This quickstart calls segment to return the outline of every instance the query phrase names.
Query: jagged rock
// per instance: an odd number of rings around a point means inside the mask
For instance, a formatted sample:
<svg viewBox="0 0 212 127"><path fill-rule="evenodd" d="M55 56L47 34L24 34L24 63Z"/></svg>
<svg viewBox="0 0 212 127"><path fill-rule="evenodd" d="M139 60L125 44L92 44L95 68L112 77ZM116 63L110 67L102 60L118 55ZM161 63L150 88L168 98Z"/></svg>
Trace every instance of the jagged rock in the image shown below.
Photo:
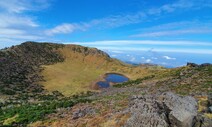
<svg viewBox="0 0 212 127"><path fill-rule="evenodd" d="M209 94L208 97L208 105L211 106L212 106L212 94Z"/></svg>
<svg viewBox="0 0 212 127"><path fill-rule="evenodd" d="M211 66L212 64L208 63L204 63L200 65L200 67L204 67Z"/></svg>
<svg viewBox="0 0 212 127"><path fill-rule="evenodd" d="M168 92L157 96L159 95L132 96L134 97L132 99L131 97L131 102L129 106L129 111L132 115L131 116L126 123L125 127L171 127L191 127L195 126L198 122L197 115L197 104L196 100L192 97L181 97L170 92Z"/></svg>
<svg viewBox="0 0 212 127"><path fill-rule="evenodd" d="M198 67L198 64L188 62L187 65L188 66L194 67Z"/></svg>
<svg viewBox="0 0 212 127"><path fill-rule="evenodd" d="M185 97L181 97L174 94L170 92L166 92L168 93L164 93L161 97L163 98L162 104L163 103L166 108L167 108L166 111L170 111L168 115L168 118L171 126L184 127L191 127L196 123L194 123L195 118L197 115L197 104L196 100L192 97L187 96Z"/></svg>
<svg viewBox="0 0 212 127"><path fill-rule="evenodd" d="M196 67L204 67L211 66L212 64L208 63L204 63L199 65L197 64L188 62L187 65L187 66Z"/></svg>
<svg viewBox="0 0 212 127"><path fill-rule="evenodd" d="M212 106L209 107L209 112L212 113Z"/></svg>

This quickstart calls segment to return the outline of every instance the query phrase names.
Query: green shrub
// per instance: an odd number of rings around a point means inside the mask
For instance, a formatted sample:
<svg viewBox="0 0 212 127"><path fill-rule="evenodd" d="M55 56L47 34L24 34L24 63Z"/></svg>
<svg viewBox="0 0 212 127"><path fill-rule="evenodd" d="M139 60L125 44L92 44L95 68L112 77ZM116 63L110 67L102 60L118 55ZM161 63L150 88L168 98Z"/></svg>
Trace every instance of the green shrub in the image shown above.
<svg viewBox="0 0 212 127"><path fill-rule="evenodd" d="M91 100L85 98L73 99L68 98L64 98L64 99L53 101L49 101L43 102L39 104L27 104L12 108L9 108L4 110L0 110L0 125L2 125L4 121L5 120L12 117L17 116L16 119L15 123L18 124L22 125L25 124L26 126L26 124L40 120L42 120L45 116L47 114L53 113L55 112L57 108L64 108L71 107L78 103L82 103L91 102Z"/></svg>

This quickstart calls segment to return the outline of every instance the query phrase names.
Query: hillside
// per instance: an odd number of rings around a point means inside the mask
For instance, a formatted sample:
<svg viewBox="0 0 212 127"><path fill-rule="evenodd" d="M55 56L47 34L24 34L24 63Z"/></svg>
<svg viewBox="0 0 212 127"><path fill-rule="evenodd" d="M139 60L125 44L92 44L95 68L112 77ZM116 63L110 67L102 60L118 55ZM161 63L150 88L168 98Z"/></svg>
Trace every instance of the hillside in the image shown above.
<svg viewBox="0 0 212 127"><path fill-rule="evenodd" d="M123 74L130 78L131 79L135 79L147 75L149 70L144 68L143 69L141 68L126 64L118 60L110 58L107 54L97 49L93 48L89 48L76 45L65 45L64 47L58 50L60 53L65 59L63 62L61 62L51 65L44 66L43 65L44 69L42 73L43 78L44 76L45 82L41 82L41 83L44 87L45 88L52 91L57 90L61 92L66 95L72 95L77 93L95 90L96 86L95 87L95 82L99 80L103 77L105 73L118 73Z"/></svg>
<svg viewBox="0 0 212 127"><path fill-rule="evenodd" d="M187 66L171 69L162 70L159 72L151 72L149 76L143 77L120 84L116 84L111 88L106 89L101 92L88 97L88 98L93 99L92 103L82 104L77 104L71 109L62 109L56 113L46 116L46 120L37 122L31 125L34 126L42 125L47 126L74 126L81 127L86 126L90 127L94 126L107 127L112 126L119 127L124 126L129 127L140 126L142 127L147 125L155 127L162 126L167 127L171 126L172 127L202 127L200 126L209 127L212 125L212 116L211 111L209 108L212 104L212 87L212 81L211 83L212 75L212 64L206 64L198 65L188 64Z"/></svg>
<svg viewBox="0 0 212 127"><path fill-rule="evenodd" d="M106 53L95 48L84 47L77 45L68 45L48 43L25 42L23 44L0 50L0 126L53 126L57 127L70 126L75 126L79 127L86 126L90 127L97 126L108 127L112 126L119 127L124 126L128 127L135 126L150 126L185 127L190 126L201 127L202 125L209 127L212 125L212 108L212 64L206 64L199 65L192 63L188 63L188 65L183 67L168 69L157 66L151 66L143 65L135 66L123 63L119 60L110 58ZM120 84L115 84L109 88L105 89L99 89L95 82L102 80L106 73L118 73L126 76L131 80Z"/></svg>
<svg viewBox="0 0 212 127"><path fill-rule="evenodd" d="M1 78L0 83L1 89L1 93L11 95L22 92L33 92L31 91L41 92L45 89L52 91L57 90L67 95L71 95L82 92L85 92L89 90L93 90L94 85L97 80L101 78L105 73L110 72L122 73L131 78L135 78L138 77L138 72L142 72L145 74L147 71L144 69L139 69L130 65L125 64L115 59L110 58L107 54L97 49L93 48L89 48L76 45L68 45L45 43L41 43L27 42L20 45L5 49L2 49L0 53L0 58L1 62L0 67L1 71L0 74Z"/></svg>
<svg viewBox="0 0 212 127"><path fill-rule="evenodd" d="M0 89L1 87L0 91L2 94L15 95L13 94L32 92L42 92L43 90L42 86L37 84L37 82L43 80L43 77L39 74L42 70L41 64L42 65L46 65L53 64L55 63L64 61L64 59L56 50L60 47L62 47L62 45L53 44L47 43L42 43L40 44L31 42L27 42L20 45L0 50Z"/></svg>

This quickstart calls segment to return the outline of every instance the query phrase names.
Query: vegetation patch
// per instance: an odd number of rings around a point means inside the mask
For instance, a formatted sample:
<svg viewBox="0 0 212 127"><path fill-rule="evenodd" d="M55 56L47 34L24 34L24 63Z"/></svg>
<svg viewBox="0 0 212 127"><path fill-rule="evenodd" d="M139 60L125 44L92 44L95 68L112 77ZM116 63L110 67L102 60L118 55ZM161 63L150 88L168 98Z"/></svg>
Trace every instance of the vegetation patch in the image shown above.
<svg viewBox="0 0 212 127"><path fill-rule="evenodd" d="M56 109L60 108L64 108L71 107L78 103L82 103L91 102L91 100L90 99L82 98L71 98L73 99L68 98L64 98L64 99L52 101L46 101L41 103L35 104L25 104L15 107L3 109L0 110L0 125L25 125L35 121L42 120L45 116L45 115L56 112Z"/></svg>

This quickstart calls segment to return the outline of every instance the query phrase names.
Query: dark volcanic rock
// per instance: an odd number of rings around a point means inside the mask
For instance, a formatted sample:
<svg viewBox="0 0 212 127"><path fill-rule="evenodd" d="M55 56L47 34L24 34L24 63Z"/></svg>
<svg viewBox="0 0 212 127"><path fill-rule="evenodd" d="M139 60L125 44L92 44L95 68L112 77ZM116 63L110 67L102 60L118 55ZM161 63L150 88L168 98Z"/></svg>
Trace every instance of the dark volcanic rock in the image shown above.
<svg viewBox="0 0 212 127"><path fill-rule="evenodd" d="M198 67L198 64L188 62L187 65L188 66L194 67Z"/></svg>
<svg viewBox="0 0 212 127"><path fill-rule="evenodd" d="M182 97L169 92L159 95L151 95L139 96L135 96L131 99L131 103L129 107L129 111L132 115L128 120L125 126L126 127L171 127L191 127L196 126L199 124L197 116L197 104L196 100L192 97L186 96L187 97Z"/></svg>
<svg viewBox="0 0 212 127"><path fill-rule="evenodd" d="M208 105L207 103L208 108L208 112L211 113L212 113L212 94L209 94L208 97Z"/></svg>
<svg viewBox="0 0 212 127"><path fill-rule="evenodd" d="M205 64L201 64L200 67L204 67L211 66L212 64L208 63L203 63Z"/></svg>
<svg viewBox="0 0 212 127"><path fill-rule="evenodd" d="M204 63L199 65L195 63L191 63L189 62L188 61L187 66L196 67L207 67L212 65L212 64L208 63Z"/></svg>

